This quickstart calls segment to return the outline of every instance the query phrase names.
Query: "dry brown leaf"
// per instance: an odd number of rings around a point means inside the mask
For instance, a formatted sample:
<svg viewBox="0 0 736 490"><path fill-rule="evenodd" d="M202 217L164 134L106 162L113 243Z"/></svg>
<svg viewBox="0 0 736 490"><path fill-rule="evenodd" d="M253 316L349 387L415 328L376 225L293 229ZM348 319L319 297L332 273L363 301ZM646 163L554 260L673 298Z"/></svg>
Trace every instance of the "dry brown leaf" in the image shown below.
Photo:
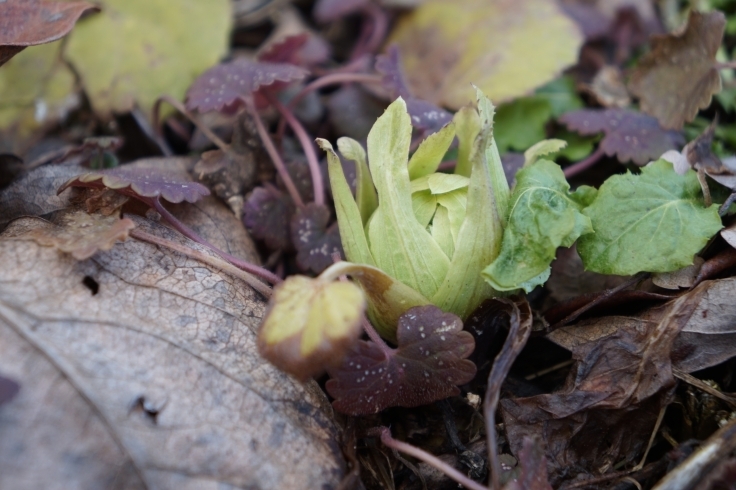
<svg viewBox="0 0 736 490"><path fill-rule="evenodd" d="M260 297L244 284L181 255L132 239L81 263L51 248L39 246L27 236L39 227L39 218L24 218L14 221L0 238L0 259L5 266L0 273L0 371L24 387L14 399L3 405L0 427L0 488L145 488L149 489L256 488L311 489L337 486L345 470L336 437L337 432L327 400L315 383L299 384L262 360L256 353L256 331L265 307ZM165 227L137 217L139 228L207 252Z"/></svg>
<svg viewBox="0 0 736 490"><path fill-rule="evenodd" d="M652 51L641 58L631 77L629 88L632 93L640 98L641 110L656 117L665 129L680 129L685 122L693 121L699 110L709 106L712 96L721 90L721 77L715 66L715 57L722 40L726 21L723 13L716 11L701 13L692 10L684 30L665 35L652 37Z"/></svg>
<svg viewBox="0 0 736 490"><path fill-rule="evenodd" d="M99 251L106 251L111 249L117 241L125 241L128 237L128 232L136 226L129 218L120 219L116 216L104 216L98 213L90 214L80 208L68 208L54 215L53 222L45 222L29 232L27 236L43 246L52 246L63 252L71 254L76 260L84 260L89 258Z"/></svg>

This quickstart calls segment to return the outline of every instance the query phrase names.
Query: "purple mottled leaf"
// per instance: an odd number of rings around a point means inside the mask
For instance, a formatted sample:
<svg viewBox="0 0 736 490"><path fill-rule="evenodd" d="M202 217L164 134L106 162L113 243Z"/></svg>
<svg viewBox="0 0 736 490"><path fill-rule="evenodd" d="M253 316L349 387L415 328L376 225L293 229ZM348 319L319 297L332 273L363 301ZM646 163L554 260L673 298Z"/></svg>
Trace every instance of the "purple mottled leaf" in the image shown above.
<svg viewBox="0 0 736 490"><path fill-rule="evenodd" d="M293 215L291 222L291 235L292 241L297 251L297 264L303 271L310 270L318 274L333 263L332 254L337 253L343 256L343 252L337 222L327 228L330 216L330 210L325 206L311 203L299 210Z"/></svg>
<svg viewBox="0 0 736 490"><path fill-rule="evenodd" d="M201 112L216 111L226 111L242 104L245 98L253 94L255 98L257 106L263 107L267 104L263 98L258 96L258 91L266 87L272 90L276 90L291 82L303 79L308 73L305 69L291 64L254 61L240 58L232 62L218 65L208 70L194 81L187 94L187 108Z"/></svg>
<svg viewBox="0 0 736 490"><path fill-rule="evenodd" d="M390 92L392 100L398 97L404 97L413 127L429 133L436 132L452 120L452 114L430 102L413 97L410 91L401 67L399 50L397 46L393 45L387 49L387 54L378 56L375 65L375 70L382 74L382 85Z"/></svg>
<svg viewBox="0 0 736 490"><path fill-rule="evenodd" d="M291 250L290 223L295 207L292 200L288 195L271 188L256 187L245 202L243 212L243 223L254 238L263 241L270 250Z"/></svg>
<svg viewBox="0 0 736 490"><path fill-rule="evenodd" d="M370 3L370 0L318 0L313 9L313 16L315 20L321 23L325 23L333 21L357 12Z"/></svg>
<svg viewBox="0 0 736 490"><path fill-rule="evenodd" d="M261 62L297 64L298 52L305 44L308 39L308 34L303 33L301 34L289 36L280 41L273 44L260 54L258 56L258 61Z"/></svg>
<svg viewBox="0 0 736 490"><path fill-rule="evenodd" d="M462 322L458 317L431 305L411 308L399 319L397 334L398 347L387 352L375 343L361 340L350 350L340 368L328 370L331 378L326 385L327 392L334 398L333 407L340 412L352 415L363 415L377 413L386 408L395 406L414 407L459 394L458 386L468 382L476 375L476 365L466 359L474 350L474 341L471 334L462 330Z"/></svg>
<svg viewBox="0 0 736 490"><path fill-rule="evenodd" d="M0 406L12 400L16 396L20 389L20 385L14 381L10 379L0 376Z"/></svg>
<svg viewBox="0 0 736 490"><path fill-rule="evenodd" d="M385 101L378 99L356 84L347 84L328 96L326 103L328 110L328 116L331 124L339 130L340 134L350 137L359 141L365 141L375 120L382 115L386 107Z"/></svg>
<svg viewBox="0 0 736 490"><path fill-rule="evenodd" d="M658 158L666 151L682 146L685 142L681 132L661 128L656 118L634 111L626 109L584 109L569 112L560 117L559 121L566 125L568 129L575 131L583 135L606 133L599 145L608 156L616 156L621 163L632 161L638 165L643 165Z"/></svg>
<svg viewBox="0 0 736 490"><path fill-rule="evenodd" d="M57 194L72 186L112 189L122 194L137 198L155 198L160 197L172 203L178 203L185 201L192 203L198 201L201 197L209 195L210 191L204 185L188 180L182 179L179 175L152 168L122 166L111 169L95 171L84 174L70 180L60 187Z"/></svg>

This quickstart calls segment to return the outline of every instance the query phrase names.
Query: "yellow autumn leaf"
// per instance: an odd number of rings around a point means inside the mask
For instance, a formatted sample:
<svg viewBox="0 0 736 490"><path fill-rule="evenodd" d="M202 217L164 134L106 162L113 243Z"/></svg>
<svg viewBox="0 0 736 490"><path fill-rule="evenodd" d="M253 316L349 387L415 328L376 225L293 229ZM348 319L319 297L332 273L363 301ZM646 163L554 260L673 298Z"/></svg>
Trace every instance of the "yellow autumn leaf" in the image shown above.
<svg viewBox="0 0 736 490"><path fill-rule="evenodd" d="M361 321L365 308L365 299L359 287L350 282L332 282L295 275L289 277L275 288L267 315L264 319L259 334L259 350L262 356L281 369L302 380L321 373L328 367L340 363L348 347L356 341L361 331Z"/></svg>
<svg viewBox="0 0 736 490"><path fill-rule="evenodd" d="M53 43L27 48L5 64L0 71L0 128L5 134L5 140L12 143L8 149L22 154L27 139L36 129L58 121L78 105L79 99L75 87L74 75L60 59L61 40Z"/></svg>
<svg viewBox="0 0 736 490"><path fill-rule="evenodd" d="M228 48L232 14L230 0L99 0L102 12L79 22L69 38L65 56L78 72L95 111L102 116L109 116L111 112L126 112L136 104L148 114L157 98L165 93L181 100L194 79L206 69L217 63L227 52Z"/></svg>
<svg viewBox="0 0 736 490"><path fill-rule="evenodd" d="M430 0L420 6L398 24L390 37L389 43L397 43L403 58L403 65L413 95L456 110L474 98L473 83L497 104L528 93L554 78L565 68L576 62L583 38L574 22L563 13L554 1L546 0Z"/></svg>

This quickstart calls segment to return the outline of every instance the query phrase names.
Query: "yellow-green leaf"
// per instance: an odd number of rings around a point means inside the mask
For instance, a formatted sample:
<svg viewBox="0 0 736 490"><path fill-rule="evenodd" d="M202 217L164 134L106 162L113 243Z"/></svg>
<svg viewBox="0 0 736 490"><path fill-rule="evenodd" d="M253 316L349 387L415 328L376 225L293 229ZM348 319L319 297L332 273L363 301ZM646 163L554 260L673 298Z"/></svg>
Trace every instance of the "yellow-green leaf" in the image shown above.
<svg viewBox="0 0 736 490"><path fill-rule="evenodd" d="M547 139L538 142L524 152L524 168L534 163L541 157L556 153L563 149L567 146L567 142L559 139Z"/></svg>
<svg viewBox="0 0 736 490"><path fill-rule="evenodd" d="M302 276L291 276L275 288L269 304L269 310L263 321L259 336L259 350L262 356L277 367L301 380L320 374L328 367L338 365L349 347L356 341L361 331L361 321L365 308L365 299L359 287L349 282L329 282Z"/></svg>
<svg viewBox="0 0 736 490"><path fill-rule="evenodd" d="M367 159L365 151L358 141L348 137L343 137L338 139L337 143L340 153L346 158L355 162L356 168L356 200L362 219L363 225L367 224L368 219L375 210L378 204L377 196L367 163Z"/></svg>
<svg viewBox="0 0 736 490"><path fill-rule="evenodd" d="M104 116L109 116L111 112L125 112L137 104L148 114L158 96L167 94L181 100L192 82L199 74L219 61L228 51L232 13L230 0L99 0L103 12L79 22L69 38L65 54L79 74L95 111Z"/></svg>
<svg viewBox="0 0 736 490"><path fill-rule="evenodd" d="M410 179L415 179L422 176L430 174L436 171L444 156L451 144L455 136L455 124L451 122L435 133L423 140L409 161L408 167Z"/></svg>
<svg viewBox="0 0 736 490"><path fill-rule="evenodd" d="M60 59L61 41L25 49L4 65L0 71L0 129L5 130L12 128L14 144L11 150L21 153L25 151L23 144L34 130L63 119L68 112L76 107L79 102L73 73L69 69Z"/></svg>
<svg viewBox="0 0 736 490"><path fill-rule="evenodd" d="M408 82L415 96L455 109L460 108L473 98L472 84L478 85L494 102L499 103L530 92L553 78L565 68L576 62L583 39L575 23L562 12L556 1L544 0L491 1L486 0L429 0L421 5L399 23L388 40L399 45Z"/></svg>

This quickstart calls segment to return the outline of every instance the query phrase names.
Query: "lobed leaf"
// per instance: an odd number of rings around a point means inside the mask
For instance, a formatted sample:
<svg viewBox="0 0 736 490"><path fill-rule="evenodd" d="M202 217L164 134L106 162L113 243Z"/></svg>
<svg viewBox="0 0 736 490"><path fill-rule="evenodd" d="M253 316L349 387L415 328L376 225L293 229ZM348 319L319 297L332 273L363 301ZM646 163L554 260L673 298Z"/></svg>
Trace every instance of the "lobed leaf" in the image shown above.
<svg viewBox="0 0 736 490"><path fill-rule="evenodd" d="M398 347L394 350L387 351L374 343L360 340L351 349L340 366L328 370L331 378L326 384L327 392L335 398L332 406L338 411L352 415L366 415L375 413L392 406L414 407L459 394L457 386L469 382L475 376L476 368L472 362L466 359L474 350L474 341L472 335L462 330L462 322L457 316L442 311L434 306L419 306L409 310L399 319L397 335Z"/></svg>
<svg viewBox="0 0 736 490"><path fill-rule="evenodd" d="M68 181L58 189L57 194L59 194L69 187L76 186L100 188L106 187L123 194L138 198L155 198L160 197L172 203L178 203L185 201L192 203L197 201L202 197L210 194L209 190L201 184L189 180L185 180L175 174L151 168L122 166L111 169L102 170L86 173Z"/></svg>
<svg viewBox="0 0 736 490"><path fill-rule="evenodd" d="M338 228L336 223L327 228L331 212L326 206L309 203L304 208L300 209L291 217L291 238L297 253L297 264L304 271L310 270L318 274L334 263L333 254L343 255Z"/></svg>
<svg viewBox="0 0 736 490"><path fill-rule="evenodd" d="M205 112L216 110L221 111L241 105L246 97L256 93L266 87L277 89L291 82L303 79L308 73L305 69L291 64L254 61L240 58L232 62L218 65L208 70L196 79L187 92L187 109Z"/></svg>
<svg viewBox="0 0 736 490"><path fill-rule="evenodd" d="M550 264L555 257L556 249L561 246L570 247L580 235L593 232L590 219L581 212L586 201L590 199L587 189L573 193L569 193L569 186L560 167L549 160L540 160L516 173L517 183L511 197L511 208L498 257L483 270L482 274L495 290L508 291L523 288L528 292L548 279Z"/></svg>
<svg viewBox="0 0 736 490"><path fill-rule="evenodd" d="M676 148L686 143L683 136L676 131L662 129L655 118L638 112L626 109L582 109L565 114L558 119L571 130L575 131L582 135L591 135L605 132L605 137L600 141L600 146L607 155L612 156L616 155L621 164L631 161L639 165L643 165L657 158L668 150Z"/></svg>
<svg viewBox="0 0 736 490"><path fill-rule="evenodd" d="M693 264L693 257L722 226L716 205L705 208L701 188L695 171L689 171L683 175L678 175L667 160L658 160L642 169L641 175L630 174L611 176L601 187L595 200L583 211L590 219L595 233L584 236L578 241L578 250L587 270L606 274L629 275L643 271L654 272L669 272Z"/></svg>
<svg viewBox="0 0 736 490"><path fill-rule="evenodd" d="M726 23L725 15L718 11L703 13L691 10L687 23L684 28L670 34L654 37L651 42L652 50L640 59L631 76L629 88L632 93L640 98L641 107L643 111L656 117L664 128L679 129L685 122L692 121L700 110L709 106L712 96L721 90L721 77L715 65L717 52L721 44Z"/></svg>
<svg viewBox="0 0 736 490"><path fill-rule="evenodd" d="M288 277L283 283L276 286L259 333L258 346L261 355L280 369L303 381L312 376L320 374L329 366L339 364L348 349L357 339L362 330L360 324L365 306L363 294L357 286L349 282L329 282L296 275Z"/></svg>

